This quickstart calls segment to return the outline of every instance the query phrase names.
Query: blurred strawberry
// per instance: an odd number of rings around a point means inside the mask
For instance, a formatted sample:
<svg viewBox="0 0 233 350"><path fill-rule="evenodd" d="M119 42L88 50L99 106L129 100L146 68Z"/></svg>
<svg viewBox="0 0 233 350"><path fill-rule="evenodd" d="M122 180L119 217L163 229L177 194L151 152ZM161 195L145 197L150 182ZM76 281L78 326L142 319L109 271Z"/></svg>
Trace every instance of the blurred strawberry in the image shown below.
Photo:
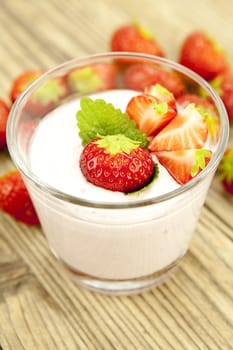
<svg viewBox="0 0 233 350"><path fill-rule="evenodd" d="M29 225L39 225L39 220L36 213L28 192L26 188L23 180L19 172L17 170L8 173L0 178L0 209L7 213L13 217L17 220Z"/></svg>
<svg viewBox="0 0 233 350"><path fill-rule="evenodd" d="M206 33L202 31L194 31L186 37L181 47L180 56L180 63L196 72L205 79L208 80L213 78L227 69L228 65L225 54L219 44L214 40Z"/></svg>
<svg viewBox="0 0 233 350"><path fill-rule="evenodd" d="M10 92L10 97L13 104L17 98L25 89L30 83L37 78L42 74L42 70L27 70L29 71L25 71L22 73L13 81Z"/></svg>
<svg viewBox="0 0 233 350"><path fill-rule="evenodd" d="M69 87L71 91L77 91L82 93L99 91L104 90L116 88L117 69L115 64L111 63L95 63L97 64L92 64L82 68L78 68L70 72L67 76L67 82Z"/></svg>
<svg viewBox="0 0 233 350"><path fill-rule="evenodd" d="M50 111L60 104L63 99L67 96L69 91L66 81L64 77L58 77L50 80L46 82L39 87L35 91L31 96L31 98L27 101L26 108L29 114L33 116L43 116Z"/></svg>
<svg viewBox="0 0 233 350"><path fill-rule="evenodd" d="M9 114L10 109L9 108L7 104L1 99L0 100L0 150L4 149L6 146L6 127Z"/></svg>
<svg viewBox="0 0 233 350"><path fill-rule="evenodd" d="M139 24L128 24L118 28L113 34L111 40L110 46L112 51L134 52L141 53L150 54L158 56L164 56L163 51L158 43L150 32Z"/></svg>
<svg viewBox="0 0 233 350"><path fill-rule="evenodd" d="M222 182L224 188L229 194L233 195L233 148L228 148L230 149L227 149L222 159L218 168L220 174L220 178Z"/></svg>
<svg viewBox="0 0 233 350"><path fill-rule="evenodd" d="M176 98L181 95L185 93L185 86L183 82L177 74L171 71L165 70L154 65L150 65L145 63L137 63L128 67L124 74L123 81L125 88L142 91L149 86L154 85L157 83L163 86L172 93Z"/></svg>
<svg viewBox="0 0 233 350"><path fill-rule="evenodd" d="M210 81L210 83L216 90L222 99L223 102L228 113L228 115L230 123L233 123L233 71L227 70L227 71L218 76L214 79Z"/></svg>

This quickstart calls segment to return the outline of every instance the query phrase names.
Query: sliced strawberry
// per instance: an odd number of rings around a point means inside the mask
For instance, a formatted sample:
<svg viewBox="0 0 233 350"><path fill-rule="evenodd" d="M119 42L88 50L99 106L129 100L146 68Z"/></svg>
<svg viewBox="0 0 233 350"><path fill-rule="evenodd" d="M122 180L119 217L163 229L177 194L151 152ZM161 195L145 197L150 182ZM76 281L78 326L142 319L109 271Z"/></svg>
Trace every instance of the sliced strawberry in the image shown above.
<svg viewBox="0 0 233 350"><path fill-rule="evenodd" d="M207 124L204 117L198 111L193 104L189 104L184 110L179 112L177 116L164 128L152 139L149 145L149 149L156 152L159 151L171 151L189 149L202 148L207 140L208 133L208 129Z"/></svg>
<svg viewBox="0 0 233 350"><path fill-rule="evenodd" d="M0 178L0 209L7 213L16 219L26 224L31 225L39 225L39 220L35 210L28 192L26 188L23 180L19 172L17 170L9 173Z"/></svg>
<svg viewBox="0 0 233 350"><path fill-rule="evenodd" d="M179 59L180 63L196 72L204 78L208 80L213 78L227 69L228 65L225 54L219 44L214 40L206 33L202 31L194 31L187 36L184 41L182 45Z"/></svg>
<svg viewBox="0 0 233 350"><path fill-rule="evenodd" d="M112 63L95 63L97 64L92 64L85 67L75 69L68 74L67 79L68 85L71 91L78 91L83 93L99 91L104 90L116 88L117 70L116 65Z"/></svg>
<svg viewBox="0 0 233 350"><path fill-rule="evenodd" d="M134 97L130 100L126 108L126 112L132 120L136 121L136 126L148 136L154 135L158 132L175 117L177 112L176 107L172 106L165 102L159 100L155 97L146 94L142 94Z"/></svg>
<svg viewBox="0 0 233 350"><path fill-rule="evenodd" d="M197 175L200 171L204 169L208 163L211 157L211 151L204 149L190 149L188 150L168 151L164 151L156 152L156 155L159 161L167 170L174 179L180 184L185 184Z"/></svg>
<svg viewBox="0 0 233 350"><path fill-rule="evenodd" d="M198 110L204 117L206 121L208 127L208 131L210 136L211 141L215 142L217 140L219 132L219 118L218 118L216 109L213 103L207 98L205 98L199 95L188 93L179 97L176 101L179 106L183 108L187 107L190 103L194 103Z"/></svg>
<svg viewBox="0 0 233 350"><path fill-rule="evenodd" d="M146 94L155 97L158 101L167 103L168 104L170 108L177 109L176 106L176 100L173 94L163 86L157 83L157 84L149 86L144 89L144 94Z"/></svg>
<svg viewBox="0 0 233 350"><path fill-rule="evenodd" d="M179 76L175 72L163 69L157 66L145 63L136 63L129 66L125 72L123 79L124 86L129 89L137 90L138 91L142 91L149 86L154 85L158 83L164 87L173 94L176 98L181 95L185 93L185 86L183 82Z"/></svg>

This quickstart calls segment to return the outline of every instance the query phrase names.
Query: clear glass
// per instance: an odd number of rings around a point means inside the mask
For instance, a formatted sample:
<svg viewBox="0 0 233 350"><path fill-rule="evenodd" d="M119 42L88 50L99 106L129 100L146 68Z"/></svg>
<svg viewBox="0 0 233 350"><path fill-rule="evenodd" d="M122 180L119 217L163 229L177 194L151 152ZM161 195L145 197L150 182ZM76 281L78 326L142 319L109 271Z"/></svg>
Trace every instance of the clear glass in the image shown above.
<svg viewBox="0 0 233 350"><path fill-rule="evenodd" d="M78 284L95 291L116 295L139 293L158 285L167 279L175 270L187 251L193 234L212 179L227 145L229 128L227 115L221 100L207 82L193 72L178 64L169 60L149 55L126 53L105 53L71 60L47 72L33 82L21 95L12 108L7 129L7 141L11 157L22 174L33 201L52 252L65 267L72 278ZM116 203L101 202L98 198L93 201L68 194L61 191L51 184L46 183L39 175L32 170L29 156L31 141L40 123L48 113L65 104L84 95L90 95L98 90L94 83L85 91L79 89L81 82L48 108L35 110L32 104L33 96L46 84L58 78L65 78L76 69L105 62L114 63L120 67L117 71L117 85L110 89L124 89L123 76L128 65L140 61L150 65L155 65L175 72L190 85L197 87L201 86L214 104L218 112L219 124L219 131L214 153L206 168L192 180L167 194L147 199Z"/></svg>

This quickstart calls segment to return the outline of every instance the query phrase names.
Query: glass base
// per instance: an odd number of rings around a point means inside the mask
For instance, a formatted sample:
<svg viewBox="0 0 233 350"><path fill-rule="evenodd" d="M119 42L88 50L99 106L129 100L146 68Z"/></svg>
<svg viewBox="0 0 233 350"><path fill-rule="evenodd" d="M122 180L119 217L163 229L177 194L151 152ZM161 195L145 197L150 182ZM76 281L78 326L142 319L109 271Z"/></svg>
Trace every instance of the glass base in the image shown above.
<svg viewBox="0 0 233 350"><path fill-rule="evenodd" d="M181 257L165 268L161 270L150 275L128 280L118 280L102 279L90 276L82 273L82 272L75 270L68 265L62 261L61 262L68 272L71 278L76 284L80 286L88 289L92 291L108 295L116 296L125 295L139 294L149 290L160 285L166 281L170 277L174 274L177 269L179 264L183 257Z"/></svg>

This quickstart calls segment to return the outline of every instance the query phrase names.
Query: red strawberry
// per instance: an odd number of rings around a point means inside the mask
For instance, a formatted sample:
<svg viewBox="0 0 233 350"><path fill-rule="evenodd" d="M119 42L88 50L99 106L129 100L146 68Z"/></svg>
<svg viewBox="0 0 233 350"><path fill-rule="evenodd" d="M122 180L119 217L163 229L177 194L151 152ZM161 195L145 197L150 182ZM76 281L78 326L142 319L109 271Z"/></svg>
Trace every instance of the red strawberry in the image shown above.
<svg viewBox="0 0 233 350"><path fill-rule="evenodd" d="M225 55L223 51L217 43L206 33L202 31L195 31L188 35L185 40L181 48L180 57L180 63L196 72L204 78L208 80L213 78L227 69L228 66Z"/></svg>
<svg viewBox="0 0 233 350"><path fill-rule="evenodd" d="M182 107L184 108L188 106L190 103L194 103L197 106L201 106L212 114L216 114L216 110L214 104L209 100L208 99L196 94L192 93L187 93L177 98L176 102Z"/></svg>
<svg viewBox="0 0 233 350"><path fill-rule="evenodd" d="M188 93L179 97L176 101L180 107L184 108L188 106L190 103L194 103L198 110L204 117L206 121L208 127L208 131L210 136L210 139L214 142L217 140L219 132L219 120L217 116L217 112L215 107L213 103L208 99L195 94L188 94Z"/></svg>
<svg viewBox="0 0 233 350"><path fill-rule="evenodd" d="M21 221L29 225L38 225L39 221L28 192L23 181L22 177L18 171L13 171L0 178L0 209L9 214L17 220Z"/></svg>
<svg viewBox="0 0 233 350"><path fill-rule="evenodd" d="M113 34L111 40L110 46L112 51L134 52L150 54L158 56L165 56L160 46L151 33L149 33L146 29L141 26L137 24L129 24L118 28Z"/></svg>
<svg viewBox="0 0 233 350"><path fill-rule="evenodd" d="M40 70L28 70L30 71L26 71L21 74L13 81L10 92L10 97L13 104L17 98L28 85L34 80L42 74L42 71Z"/></svg>
<svg viewBox="0 0 233 350"><path fill-rule="evenodd" d="M232 195L233 195L233 148L228 148L224 155L225 156L223 156L218 169L220 174L220 178L222 182L223 186L226 191Z"/></svg>
<svg viewBox="0 0 233 350"><path fill-rule="evenodd" d="M140 146L137 142L130 139L123 135L119 134L117 135L112 135L99 138L93 140L85 146L80 158L80 167L83 174L88 181L97 186L113 191L118 191L126 193L138 190L142 188L150 182L155 172L155 165L149 152Z"/></svg>
<svg viewBox="0 0 233 350"><path fill-rule="evenodd" d="M233 123L233 72L229 70L227 70L227 71L217 76L214 80L210 81L210 83L216 90L222 99L223 102L228 113L229 121L231 123Z"/></svg>
<svg viewBox="0 0 233 350"><path fill-rule="evenodd" d="M179 112L177 116L164 128L152 139L149 145L149 149L156 152L161 151L171 151L189 149L202 148L207 140L208 133L208 129L207 124L203 116L198 111L193 104L189 104L183 111Z"/></svg>
<svg viewBox="0 0 233 350"><path fill-rule="evenodd" d="M46 82L37 89L32 95L30 99L27 103L26 108L29 114L33 116L43 116L57 106L68 94L68 88L64 77L58 77L50 80Z"/></svg>
<svg viewBox="0 0 233 350"><path fill-rule="evenodd" d="M171 105L167 102L162 101L157 98L150 95L142 94L132 97L128 104L127 103L126 112L130 118L136 122L136 126L142 131L146 133L147 137L153 135L157 133L175 117L177 113L175 105L171 104Z"/></svg>
<svg viewBox="0 0 233 350"><path fill-rule="evenodd" d="M136 63L129 66L125 72L123 79L123 83L126 88L140 91L144 91L145 88L151 85L155 85L157 83L163 86L172 93L176 98L181 95L185 93L185 86L183 82L179 76L174 72L167 70L165 70L157 66L144 63Z"/></svg>
<svg viewBox="0 0 233 350"><path fill-rule="evenodd" d="M88 66L76 69L70 72L67 77L68 86L70 87L71 91L78 91L83 93L99 91L104 90L116 88L117 70L116 65L112 63L96 63Z"/></svg>
<svg viewBox="0 0 233 350"><path fill-rule="evenodd" d="M167 151L156 152L156 155L159 161L167 170L174 179L180 184L184 184L196 176L201 170L205 168L210 159L211 155L211 151L203 149L188 149L190 150Z"/></svg>
<svg viewBox="0 0 233 350"><path fill-rule="evenodd" d="M9 112L10 110L7 104L1 99L0 100L0 150L4 149L6 145L6 128Z"/></svg>

